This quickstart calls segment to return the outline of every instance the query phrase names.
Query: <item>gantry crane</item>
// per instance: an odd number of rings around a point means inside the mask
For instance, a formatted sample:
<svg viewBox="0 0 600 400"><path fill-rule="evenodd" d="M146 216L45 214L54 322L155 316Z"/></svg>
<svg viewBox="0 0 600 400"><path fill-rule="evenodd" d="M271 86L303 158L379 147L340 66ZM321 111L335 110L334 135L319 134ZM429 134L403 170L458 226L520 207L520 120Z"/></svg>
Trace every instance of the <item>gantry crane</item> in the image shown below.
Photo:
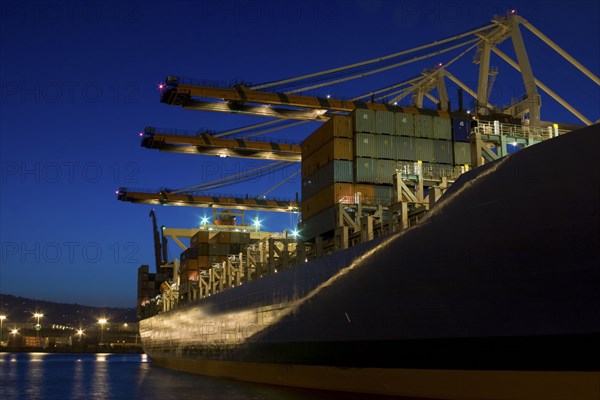
<svg viewBox="0 0 600 400"><path fill-rule="evenodd" d="M534 76L519 27L524 26L599 86L600 79L563 50L513 10L506 15L493 18L491 23L448 38L382 57L306 75L257 85L237 84L232 87L222 87L209 83L170 76L160 86L162 103L181 106L185 109L237 113L305 121L327 121L332 115L349 113L357 109L392 111L418 114L426 97L436 105L438 116L448 116L449 107L445 79L450 80L476 100L475 117L497 113L520 117L528 116L529 126L537 129L541 127L540 114L541 101L538 88L545 92L587 125L593 122L577 110ZM250 142L242 139L224 139L205 134L199 136L173 135L162 132L144 132L144 147L195 154L206 154L241 157L256 157L277 160L298 161L300 156L297 145L284 146L270 142ZM303 95L299 93L368 76L466 47L459 55L447 62L425 70L418 76L347 100ZM297 202L285 202L241 198L202 196L183 192L165 192L134 191L121 188L118 193L118 199L140 203L266 210L284 212L297 209ZM490 65L492 52L522 74L525 94L506 108L489 103L491 91L498 74L498 68ZM448 68L471 50L475 51L474 63L479 66L478 86L475 91L450 72ZM511 39L517 59L513 60L496 46L507 39ZM397 104L408 95L411 99L410 107L402 107ZM430 53L407 58L408 54L431 49Z"/></svg>

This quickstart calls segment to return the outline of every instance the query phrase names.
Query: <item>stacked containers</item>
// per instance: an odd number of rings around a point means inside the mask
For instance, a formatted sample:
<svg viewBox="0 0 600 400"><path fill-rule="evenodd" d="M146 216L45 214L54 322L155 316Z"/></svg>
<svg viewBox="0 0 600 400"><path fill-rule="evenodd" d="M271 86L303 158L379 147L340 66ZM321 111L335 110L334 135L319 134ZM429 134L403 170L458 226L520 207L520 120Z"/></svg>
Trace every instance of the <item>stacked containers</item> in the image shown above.
<svg viewBox="0 0 600 400"><path fill-rule="evenodd" d="M455 122L446 117L400 112L378 111L357 108L350 117L335 116L302 143L303 175L302 191L303 197L303 219L309 228L312 222L322 228L321 219L331 220L337 203L353 204L359 201L364 204L389 204L393 195L393 176L397 169L414 169L417 161L421 161L419 168L427 178L437 179L443 176L455 177L454 154L457 150L466 157L468 153L463 146L452 143L456 140L452 130ZM352 151L348 151L348 141L340 141L335 138L353 140ZM460 157L455 162L463 161Z"/></svg>
<svg viewBox="0 0 600 400"><path fill-rule="evenodd" d="M242 250L244 246L250 243L250 233L246 232L216 231L199 231L190 239L190 247L181 254L181 275L184 280L197 280L199 271L209 269L215 264L219 264L227 260L229 255L238 254Z"/></svg>
<svg viewBox="0 0 600 400"><path fill-rule="evenodd" d="M354 182L353 161L339 160L334 160L318 170L310 176L302 180L302 198L307 199L335 182L352 183Z"/></svg>
<svg viewBox="0 0 600 400"><path fill-rule="evenodd" d="M302 212L305 219L324 209L333 205L337 202L337 193L347 193L346 184L352 184L354 178L352 161L355 157L353 140L352 121L348 116L334 116L301 143L302 154ZM372 112L364 118L365 124L375 126L374 113ZM334 187L337 182L341 185Z"/></svg>

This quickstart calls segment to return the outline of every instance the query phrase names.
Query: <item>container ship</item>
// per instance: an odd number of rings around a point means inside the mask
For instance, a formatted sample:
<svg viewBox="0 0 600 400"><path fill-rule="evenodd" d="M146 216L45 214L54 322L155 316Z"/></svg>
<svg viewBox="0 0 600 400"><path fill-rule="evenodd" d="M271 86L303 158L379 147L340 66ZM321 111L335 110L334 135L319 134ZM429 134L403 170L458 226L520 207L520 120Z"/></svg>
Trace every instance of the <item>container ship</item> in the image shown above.
<svg viewBox="0 0 600 400"><path fill-rule="evenodd" d="M164 190L156 193L120 188L118 199L138 203L250 209L302 211L299 231L276 234L261 231L258 225L236 224L233 212L226 212L218 222L187 231L162 228L162 244L153 212L157 272L144 265L138 271L138 311L143 348L157 366L219 378L330 391L436 399L600 399L600 197L600 123L579 127L540 122L533 108L513 107L534 116L530 125L514 114L452 112L441 105L435 110L366 103L347 105L326 98L317 102L327 109L351 108L348 115L329 115L326 122L297 147L221 140L206 132L191 137L149 129L143 133L142 146L161 150L215 154L223 150L246 158L256 154L272 159L302 156L302 201L216 197L190 192ZM257 112L238 99L309 104L307 97L258 93L242 85L227 90L209 89L169 76L161 101L186 108L205 107L193 96L225 98L230 112ZM165 237L188 236L191 243L173 263L166 260ZM534 107L533 95L523 99L525 106Z"/></svg>

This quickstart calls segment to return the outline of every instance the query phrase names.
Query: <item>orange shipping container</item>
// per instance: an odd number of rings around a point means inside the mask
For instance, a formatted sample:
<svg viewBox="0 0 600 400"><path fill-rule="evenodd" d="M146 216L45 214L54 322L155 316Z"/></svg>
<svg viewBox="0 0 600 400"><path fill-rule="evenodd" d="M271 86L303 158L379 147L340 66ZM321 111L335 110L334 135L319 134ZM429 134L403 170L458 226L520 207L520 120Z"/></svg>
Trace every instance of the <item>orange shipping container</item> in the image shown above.
<svg viewBox="0 0 600 400"><path fill-rule="evenodd" d="M334 160L353 160L354 156L353 140L346 138L333 138L310 155L302 158L302 176L307 177L313 174Z"/></svg>
<svg viewBox="0 0 600 400"><path fill-rule="evenodd" d="M332 206L338 203L350 204L354 204L355 192L354 184L348 183L336 183L319 192L307 199L303 199L302 204L302 215L303 219L307 219L323 210Z"/></svg>
<svg viewBox="0 0 600 400"><path fill-rule="evenodd" d="M363 184L355 184L355 193L360 194L360 202L367 205L374 204L375 198L375 185Z"/></svg>
<svg viewBox="0 0 600 400"><path fill-rule="evenodd" d="M316 151L333 138L347 138L352 139L353 135L352 128L352 122L351 117L338 115L333 117L316 130L302 142L301 147L303 159Z"/></svg>

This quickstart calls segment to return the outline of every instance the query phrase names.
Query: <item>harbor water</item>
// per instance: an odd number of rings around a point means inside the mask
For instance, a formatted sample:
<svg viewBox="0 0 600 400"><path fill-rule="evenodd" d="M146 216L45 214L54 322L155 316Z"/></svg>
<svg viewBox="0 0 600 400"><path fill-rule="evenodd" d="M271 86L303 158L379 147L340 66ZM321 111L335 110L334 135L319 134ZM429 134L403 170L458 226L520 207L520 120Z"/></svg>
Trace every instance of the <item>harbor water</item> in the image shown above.
<svg viewBox="0 0 600 400"><path fill-rule="evenodd" d="M315 391L254 384L199 376L164 369L154 366L146 355L134 354L111 354L107 353L91 354L29 353L0 353L0 400L65 400L74 399L89 400L128 399L148 399L241 400L330 400L334 399L353 400L364 399L365 395Z"/></svg>

